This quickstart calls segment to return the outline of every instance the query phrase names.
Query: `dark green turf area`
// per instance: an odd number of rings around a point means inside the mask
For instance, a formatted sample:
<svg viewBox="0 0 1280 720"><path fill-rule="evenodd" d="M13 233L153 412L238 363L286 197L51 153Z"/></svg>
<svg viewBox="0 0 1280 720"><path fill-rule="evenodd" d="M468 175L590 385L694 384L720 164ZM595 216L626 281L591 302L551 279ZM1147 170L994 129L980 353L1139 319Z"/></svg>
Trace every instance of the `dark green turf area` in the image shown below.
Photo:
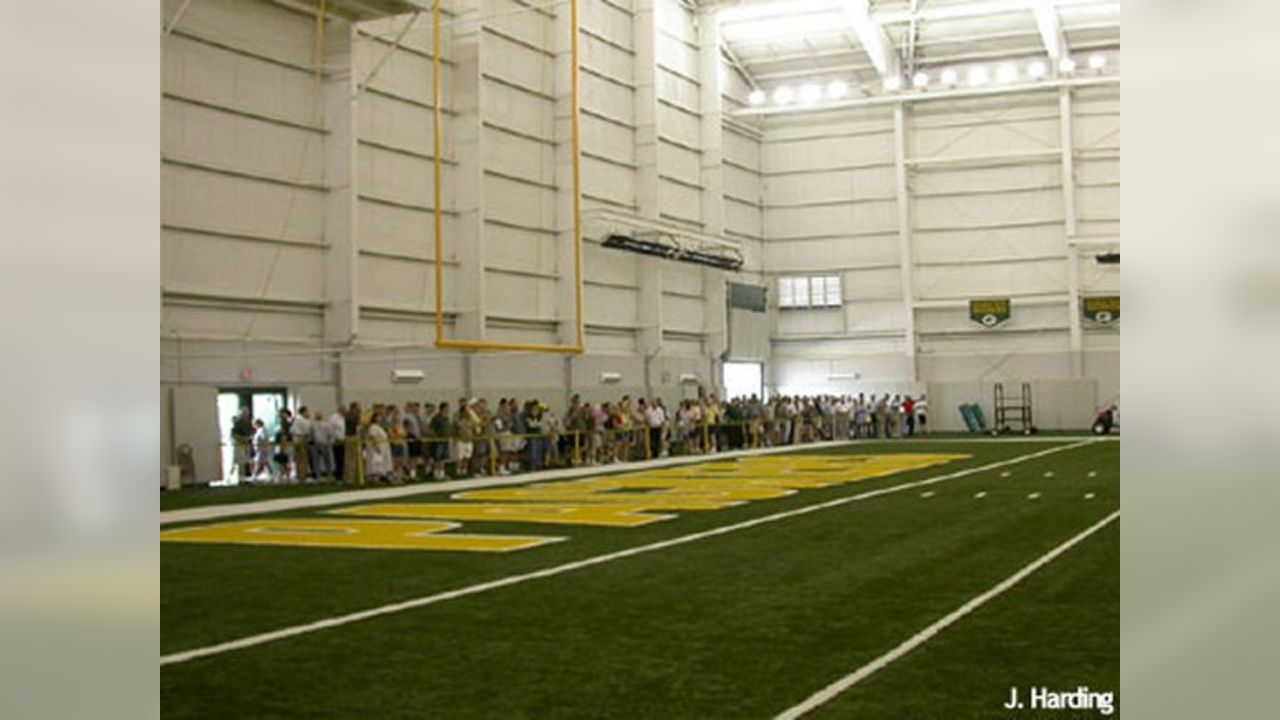
<svg viewBox="0 0 1280 720"><path fill-rule="evenodd" d="M350 486L333 483L294 485L247 485L224 487L190 487L175 491L162 491L160 495L160 511L165 511L196 507L226 504L239 504L264 500L322 494L354 489Z"/></svg>
<svg viewBox="0 0 1280 720"><path fill-rule="evenodd" d="M1108 441L937 484L927 488L899 492L433 606L165 668L161 674L166 717L770 717L877 656L1118 507L1119 444ZM567 542L507 555L176 545L162 545L162 653L169 653L515 574L1049 449L1049 443L945 443L909 442L826 449L822 452L965 452L972 460L710 512L684 512L674 520L634 529L472 523L469 531L567 535ZM935 640L963 639L968 623L985 620L1010 638L1027 636L1027 644L1061 649L1057 654L986 653L983 633L939 658L919 676L972 675L980 663L986 680L978 693L960 683L940 690L962 710L936 717L992 717L966 701L991 691L1001 703L1016 670L1038 665L1055 671L1034 683L1098 684L1117 668L1118 638L1113 617L1118 598L1118 550L1099 535ZM893 666L839 702L867 703L843 717L916 717L897 685L873 697L880 684L894 682ZM933 647L900 661L905 673ZM1050 599L1018 601L1038 588ZM1102 612L1096 625L1080 620Z"/></svg>

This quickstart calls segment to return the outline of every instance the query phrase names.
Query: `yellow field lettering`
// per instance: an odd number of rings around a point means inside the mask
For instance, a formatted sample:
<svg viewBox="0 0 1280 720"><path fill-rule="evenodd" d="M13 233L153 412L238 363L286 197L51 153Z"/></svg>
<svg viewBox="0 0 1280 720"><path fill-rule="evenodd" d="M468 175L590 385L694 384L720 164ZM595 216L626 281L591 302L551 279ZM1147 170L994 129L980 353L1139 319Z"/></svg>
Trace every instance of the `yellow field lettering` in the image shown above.
<svg viewBox="0 0 1280 720"><path fill-rule="evenodd" d="M559 537L500 535L479 535L447 532L461 527L459 523L438 521L421 521L411 522L380 520L286 518L250 520L170 530L161 533L161 542L224 544L389 550L438 550L480 552L506 552L527 549L565 539Z"/></svg>
<svg viewBox="0 0 1280 720"><path fill-rule="evenodd" d="M429 518L468 521L522 522L615 527L637 527L673 518L672 514L657 514L646 512L655 508L651 505L632 505L617 503L564 504L490 503L387 503L360 506L330 511L334 514L367 517Z"/></svg>

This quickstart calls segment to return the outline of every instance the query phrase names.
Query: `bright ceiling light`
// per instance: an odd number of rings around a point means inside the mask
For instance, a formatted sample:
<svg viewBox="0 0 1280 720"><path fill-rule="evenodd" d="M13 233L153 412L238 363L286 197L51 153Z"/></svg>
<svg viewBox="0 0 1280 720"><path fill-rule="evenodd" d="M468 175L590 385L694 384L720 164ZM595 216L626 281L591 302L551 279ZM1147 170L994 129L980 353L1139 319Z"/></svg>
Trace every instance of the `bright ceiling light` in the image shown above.
<svg viewBox="0 0 1280 720"><path fill-rule="evenodd" d="M898 76L891 76L884 79L883 85L885 90L891 92L895 92L901 89L902 85L902 79Z"/></svg>
<svg viewBox="0 0 1280 720"><path fill-rule="evenodd" d="M848 95L849 89L846 82L839 80L835 80L827 85L827 94L829 98L836 100L844 98Z"/></svg>
<svg viewBox="0 0 1280 720"><path fill-rule="evenodd" d="M775 102L780 105L785 105L790 103L794 98L794 91L788 86L781 86L774 91L773 98Z"/></svg>
<svg viewBox="0 0 1280 720"><path fill-rule="evenodd" d="M970 68L967 74L967 81L968 85L976 87L986 85L990 80L989 71L984 66L978 66Z"/></svg>
<svg viewBox="0 0 1280 720"><path fill-rule="evenodd" d="M1018 79L1018 67L1012 63L1003 63L997 70L997 80L1001 83L1012 83Z"/></svg>
<svg viewBox="0 0 1280 720"><path fill-rule="evenodd" d="M921 71L914 74L912 81L913 86L917 89L922 89L926 88L929 82L929 75L925 71Z"/></svg>
<svg viewBox="0 0 1280 720"><path fill-rule="evenodd" d="M940 79L941 83L946 86L955 86L958 82L958 72L952 68L946 68L941 72Z"/></svg>
<svg viewBox="0 0 1280 720"><path fill-rule="evenodd" d="M1059 64L1059 69L1062 74L1069 74L1075 72L1077 65L1075 60L1069 57L1063 57Z"/></svg>
<svg viewBox="0 0 1280 720"><path fill-rule="evenodd" d="M1038 80L1044 78L1047 74L1047 67L1043 61L1035 60L1028 65L1027 73L1030 78Z"/></svg>
<svg viewBox="0 0 1280 720"><path fill-rule="evenodd" d="M748 97L749 103L753 106L760 106L764 104L767 98L766 93L762 90L756 89L751 92Z"/></svg>
<svg viewBox="0 0 1280 720"><path fill-rule="evenodd" d="M801 87L799 95L801 103L808 105L818 102L822 96L822 88L815 84L807 84Z"/></svg>
<svg viewBox="0 0 1280 720"><path fill-rule="evenodd" d="M1107 56L1101 53L1098 53L1091 56L1089 60L1089 67L1094 70L1100 70L1106 67L1107 63Z"/></svg>

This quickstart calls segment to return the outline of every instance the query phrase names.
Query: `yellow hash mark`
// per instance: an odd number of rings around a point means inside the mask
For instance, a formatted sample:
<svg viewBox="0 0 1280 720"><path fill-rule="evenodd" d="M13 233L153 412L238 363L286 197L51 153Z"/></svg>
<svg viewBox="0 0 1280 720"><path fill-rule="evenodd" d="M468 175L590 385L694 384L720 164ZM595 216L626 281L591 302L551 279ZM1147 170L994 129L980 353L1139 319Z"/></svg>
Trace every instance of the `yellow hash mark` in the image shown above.
<svg viewBox="0 0 1280 720"><path fill-rule="evenodd" d="M506 552L527 549L565 539L560 537L498 535L444 534L461 526L457 523L437 521L402 522L398 521L347 519L309 519L289 518L251 520L170 530L161 533L162 542L226 544L391 550L448 550L474 552Z"/></svg>

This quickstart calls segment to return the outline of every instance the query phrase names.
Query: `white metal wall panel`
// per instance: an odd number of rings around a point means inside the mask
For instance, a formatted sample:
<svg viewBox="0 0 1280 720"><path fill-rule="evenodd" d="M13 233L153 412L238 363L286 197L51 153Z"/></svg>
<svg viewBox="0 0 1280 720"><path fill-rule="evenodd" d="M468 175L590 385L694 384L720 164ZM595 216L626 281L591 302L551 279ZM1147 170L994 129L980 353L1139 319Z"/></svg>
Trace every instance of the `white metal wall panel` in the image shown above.
<svg viewBox="0 0 1280 720"><path fill-rule="evenodd" d="M161 168L161 218L164 223L212 230L228 233L253 235L302 242L321 243L323 192L167 164Z"/></svg>
<svg viewBox="0 0 1280 720"><path fill-rule="evenodd" d="M161 234L162 286L166 291L215 295L220 296L318 302L323 301L326 247L290 245L164 229Z"/></svg>
<svg viewBox="0 0 1280 720"><path fill-rule="evenodd" d="M313 75L305 71L283 66L223 48L209 45L175 34L165 40L162 67L162 87L164 92L218 106L226 107L309 126L318 126L318 114Z"/></svg>
<svg viewBox="0 0 1280 720"><path fill-rule="evenodd" d="M162 100L161 151L164 158L210 164L215 167L274 178L318 184L323 180L323 137L321 133L171 99Z"/></svg>
<svg viewBox="0 0 1280 720"><path fill-rule="evenodd" d="M1066 293L1065 259L1059 258L1027 262L980 265L931 266L915 268L916 292L920 299L961 299L991 297L1005 297L1030 294L1051 293Z"/></svg>
<svg viewBox="0 0 1280 720"><path fill-rule="evenodd" d="M362 255L357 260L358 283L361 306L423 312L434 312L435 296L434 266L430 263L389 257ZM445 310L451 312L455 310L458 293L449 291L457 288L458 276L452 267L445 267Z"/></svg>

